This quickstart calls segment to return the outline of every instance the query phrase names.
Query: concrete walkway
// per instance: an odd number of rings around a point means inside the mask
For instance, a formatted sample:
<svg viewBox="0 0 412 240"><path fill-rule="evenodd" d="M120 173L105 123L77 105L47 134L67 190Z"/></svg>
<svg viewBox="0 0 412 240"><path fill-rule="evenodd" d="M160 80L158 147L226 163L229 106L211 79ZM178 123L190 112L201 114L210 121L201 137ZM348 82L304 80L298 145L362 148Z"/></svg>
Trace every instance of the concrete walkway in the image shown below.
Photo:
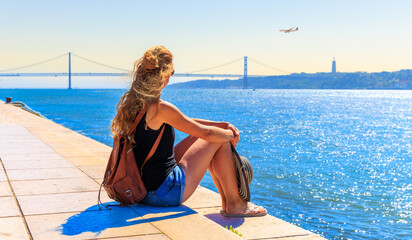
<svg viewBox="0 0 412 240"><path fill-rule="evenodd" d="M97 208L97 196L111 148L46 119L39 117L19 108L0 101L0 239L142 239L243 239L225 228L225 226L233 226L246 239L286 239L290 240L323 239L319 236L269 215L264 217L228 219L220 215L220 198L218 194L200 186L194 195L181 207L165 208L152 207L138 204L130 207L112 206L109 210ZM102 190L102 202L112 202Z"/></svg>

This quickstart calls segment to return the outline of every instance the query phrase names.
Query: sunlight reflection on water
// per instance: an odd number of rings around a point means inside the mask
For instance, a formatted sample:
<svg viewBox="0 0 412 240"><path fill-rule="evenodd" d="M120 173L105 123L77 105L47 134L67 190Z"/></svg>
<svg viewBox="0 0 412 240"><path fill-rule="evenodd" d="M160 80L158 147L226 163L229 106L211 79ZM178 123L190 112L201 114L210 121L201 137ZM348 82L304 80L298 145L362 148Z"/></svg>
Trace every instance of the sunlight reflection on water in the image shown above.
<svg viewBox="0 0 412 240"><path fill-rule="evenodd" d="M241 141L238 146L239 153L249 158L253 165L255 174L251 186L253 201L268 208L270 214L318 233L329 239L404 239L412 234L412 91L307 90L171 90L166 89L161 97L179 107L181 111L191 117L210 119L218 121L229 121L241 130ZM23 101L31 107L54 121L106 144L111 145L113 141L109 135L110 120L114 117L116 104L124 90L0 90L0 97L13 96L15 101ZM211 179L209 175L202 181L202 185L216 190ZM175 140L180 141L185 135L177 131Z"/></svg>

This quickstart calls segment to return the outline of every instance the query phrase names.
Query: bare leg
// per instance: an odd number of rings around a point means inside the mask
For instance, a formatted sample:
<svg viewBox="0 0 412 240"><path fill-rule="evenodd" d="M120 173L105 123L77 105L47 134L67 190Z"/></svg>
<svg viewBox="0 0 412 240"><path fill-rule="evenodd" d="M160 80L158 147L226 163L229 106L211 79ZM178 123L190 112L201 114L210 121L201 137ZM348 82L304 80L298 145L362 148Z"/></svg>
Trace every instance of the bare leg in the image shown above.
<svg viewBox="0 0 412 240"><path fill-rule="evenodd" d="M234 163L232 155L232 151L230 147L230 143L224 143L217 152L212 163L213 171L218 180L221 184L222 189L225 194L226 206L222 209L228 212L233 212L234 209L241 208L246 208L246 203L240 197L238 192L236 175Z"/></svg>
<svg viewBox="0 0 412 240"><path fill-rule="evenodd" d="M222 208L225 212L226 210L226 203L227 203L225 194L222 187L220 182L216 175L214 174L213 165L214 159L212 159L212 160L208 168L208 169L210 173L214 183L220 194L222 203Z"/></svg>
<svg viewBox="0 0 412 240"><path fill-rule="evenodd" d="M222 197L222 208L228 213L243 213L251 211L254 207L252 204L244 202L240 197L238 191L233 159L229 142L221 143L213 143L200 139L196 139L192 137L189 137L185 139L175 147L175 151L176 157L179 161L179 165L185 170L186 178L186 185L183 198L183 202L185 201L193 194L204 175L207 168L211 169L212 177ZM265 212L265 208L259 207L252 211L254 213Z"/></svg>
<svg viewBox="0 0 412 240"><path fill-rule="evenodd" d="M208 142L202 139L197 139L187 150L183 155L179 161L179 165L184 169L186 177L186 182L185 191L183 197L183 202L187 200L194 192L199 184L210 164L215 154L220 147L220 143L214 143Z"/></svg>
<svg viewBox="0 0 412 240"><path fill-rule="evenodd" d="M177 144L174 149L175 153L175 159L179 162L188 149L189 149L198 138L192 136L188 136ZM226 211L226 198L222 187L219 180L218 179L213 172L213 166L212 168L213 163L213 159L212 159L209 164L208 169L210 173L214 183L220 194L222 202L222 209Z"/></svg>
<svg viewBox="0 0 412 240"><path fill-rule="evenodd" d="M248 202L244 202L241 198L238 191L236 175L234 163L230 144L231 143L227 142L222 144L218 151L216 153L212 162L213 173L216 177L221 185L223 192L224 192L226 205L223 209L226 213L237 214L248 212L252 214L261 213L266 212L266 209L254 205Z"/></svg>

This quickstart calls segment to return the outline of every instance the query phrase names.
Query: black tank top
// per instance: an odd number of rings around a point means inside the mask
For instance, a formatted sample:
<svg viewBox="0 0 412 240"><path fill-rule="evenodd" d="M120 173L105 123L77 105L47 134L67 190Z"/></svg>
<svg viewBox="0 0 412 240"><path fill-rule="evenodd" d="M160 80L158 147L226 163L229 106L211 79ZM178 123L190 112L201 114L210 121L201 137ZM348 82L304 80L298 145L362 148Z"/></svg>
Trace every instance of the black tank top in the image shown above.
<svg viewBox="0 0 412 240"><path fill-rule="evenodd" d="M151 158L145 163L143 170L142 179L148 192L151 191L157 190L159 186L163 183L166 178L173 170L176 165L176 162L174 158L174 153L173 149L175 136L174 127L164 123L165 125L165 129L157 149ZM142 165L158 136L163 125L157 130L153 130L148 127L145 131L146 119L146 113L144 115L136 128L135 138L136 145L133 150L139 169L141 169Z"/></svg>

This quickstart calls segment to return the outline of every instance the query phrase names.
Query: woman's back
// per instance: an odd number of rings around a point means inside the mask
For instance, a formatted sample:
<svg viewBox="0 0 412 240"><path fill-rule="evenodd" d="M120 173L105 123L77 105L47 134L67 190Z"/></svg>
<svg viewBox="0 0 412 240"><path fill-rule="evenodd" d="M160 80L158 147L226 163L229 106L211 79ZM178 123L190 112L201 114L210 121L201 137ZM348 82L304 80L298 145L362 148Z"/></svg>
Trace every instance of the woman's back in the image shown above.
<svg viewBox="0 0 412 240"><path fill-rule="evenodd" d="M176 165L173 149L175 136L174 129L173 127L165 123L165 129L157 149L152 157L147 162L144 166L142 178L145 184L147 191L151 191L156 190L170 173ZM139 169L142 165L160 132L161 128L154 130L147 126L147 130L145 129L146 123L146 113L136 128L134 139L136 143L136 145L133 150Z"/></svg>

